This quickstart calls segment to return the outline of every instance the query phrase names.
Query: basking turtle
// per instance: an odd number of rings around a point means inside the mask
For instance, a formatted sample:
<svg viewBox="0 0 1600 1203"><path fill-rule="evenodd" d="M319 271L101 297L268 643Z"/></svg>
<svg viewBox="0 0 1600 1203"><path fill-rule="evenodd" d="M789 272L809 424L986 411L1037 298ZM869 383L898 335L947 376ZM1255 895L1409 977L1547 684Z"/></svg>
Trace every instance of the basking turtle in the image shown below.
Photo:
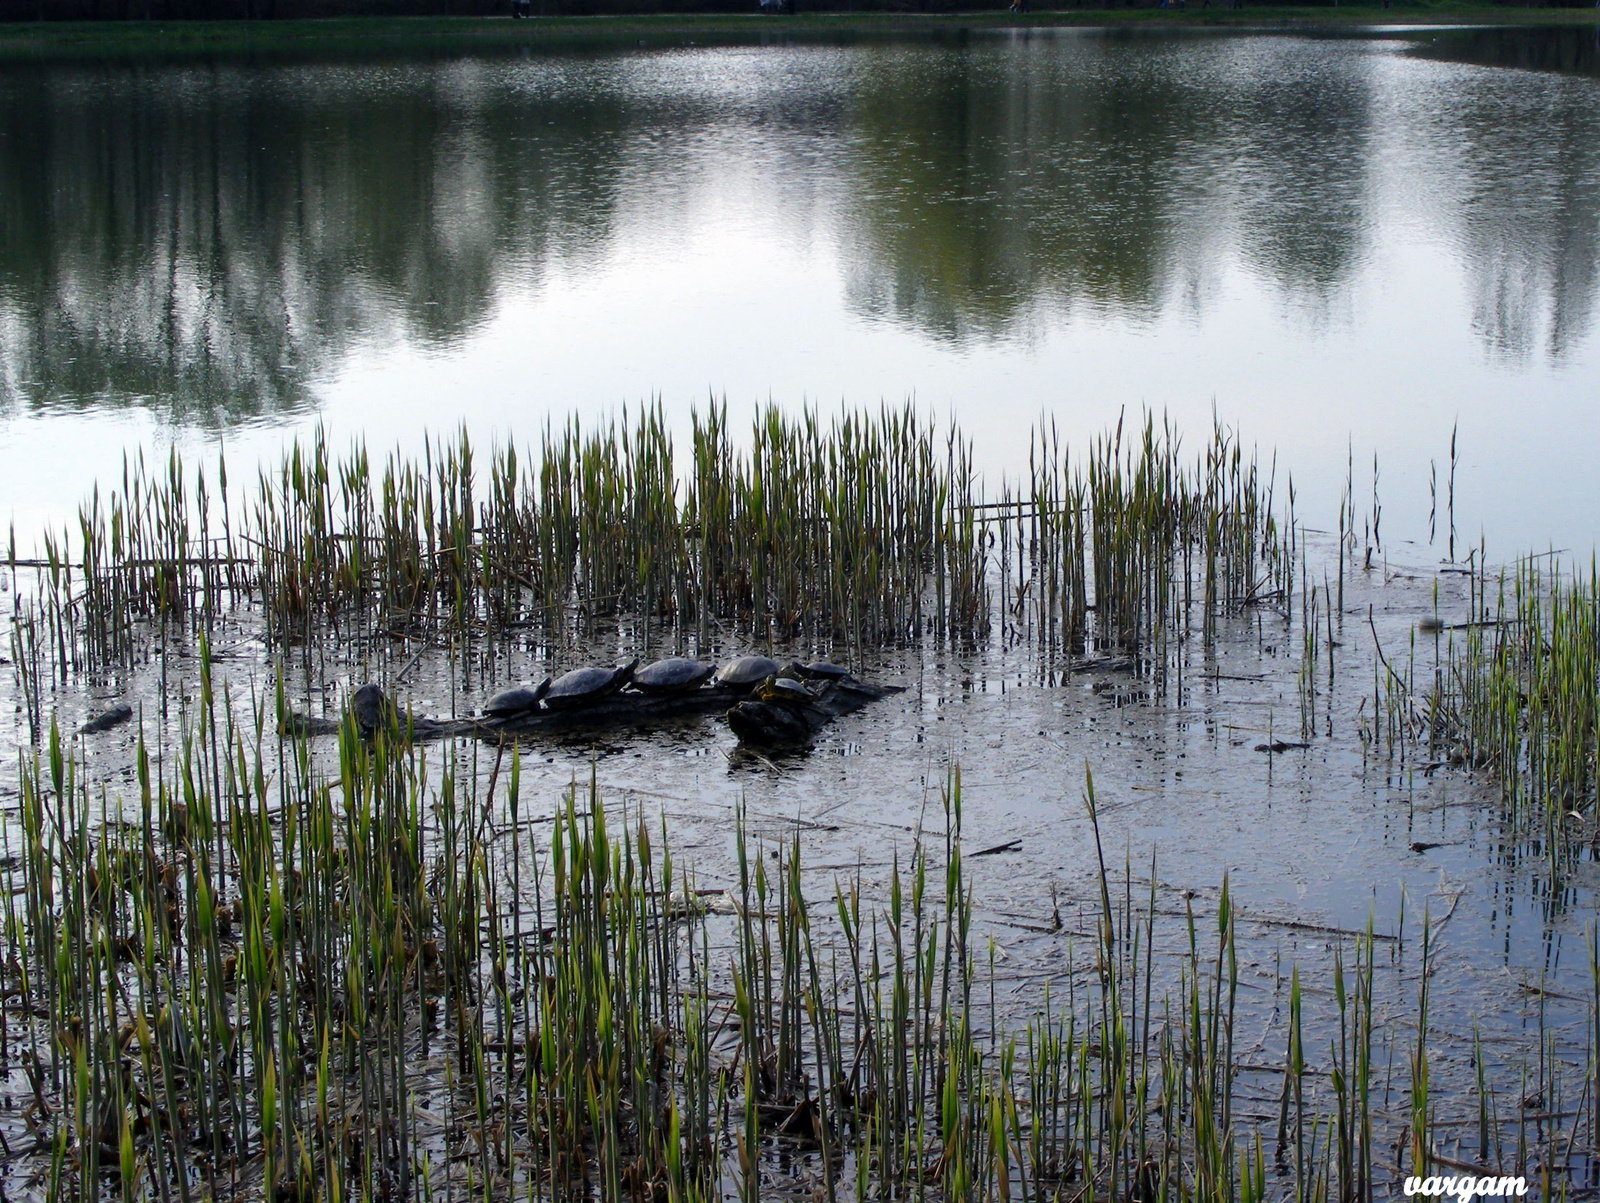
<svg viewBox="0 0 1600 1203"><path fill-rule="evenodd" d="M592 667L572 670L555 680L544 695L544 705L550 710L577 709L592 704L622 689L632 678L638 663L637 659L619 668Z"/></svg>
<svg viewBox="0 0 1600 1203"><path fill-rule="evenodd" d="M494 718L507 718L523 714L536 709L552 685L552 678L546 677L536 688L518 687L502 691L491 697L483 709L484 715Z"/></svg>
<svg viewBox="0 0 1600 1203"><path fill-rule="evenodd" d="M747 690L780 671L780 666L767 656L747 655L728 662L717 669L713 679L716 685L723 688Z"/></svg>
<svg viewBox="0 0 1600 1203"><path fill-rule="evenodd" d="M825 680L838 680L851 676L849 670L841 666L825 661L817 661L803 667L804 676L812 679Z"/></svg>
<svg viewBox="0 0 1600 1203"><path fill-rule="evenodd" d="M717 670L717 665L683 657L673 657L656 661L633 674L632 685L641 692L653 695L676 695L698 690Z"/></svg>
<svg viewBox="0 0 1600 1203"><path fill-rule="evenodd" d="M800 681L788 676L770 676L754 689L753 695L756 700L766 703L793 705L805 705L815 700L815 695Z"/></svg>
<svg viewBox="0 0 1600 1203"><path fill-rule="evenodd" d="M727 712L728 725L742 743L764 746L793 746L808 743L814 731L816 712L807 712L808 706L816 701L817 695L802 682L789 676L768 675L754 690L750 699L738 703Z"/></svg>
<svg viewBox="0 0 1600 1203"><path fill-rule="evenodd" d="M392 723L396 716L393 706L389 703L379 686L369 683L358 688L352 696L350 705L357 724L362 731L370 733L386 723Z"/></svg>
<svg viewBox="0 0 1600 1203"><path fill-rule="evenodd" d="M851 675L848 669L825 661L817 661L810 664L803 664L795 660L780 670L779 675L802 681L832 681L846 679Z"/></svg>
<svg viewBox="0 0 1600 1203"><path fill-rule="evenodd" d="M79 728L79 734L97 734L111 730L132 719L134 712L130 706L119 705L92 718Z"/></svg>

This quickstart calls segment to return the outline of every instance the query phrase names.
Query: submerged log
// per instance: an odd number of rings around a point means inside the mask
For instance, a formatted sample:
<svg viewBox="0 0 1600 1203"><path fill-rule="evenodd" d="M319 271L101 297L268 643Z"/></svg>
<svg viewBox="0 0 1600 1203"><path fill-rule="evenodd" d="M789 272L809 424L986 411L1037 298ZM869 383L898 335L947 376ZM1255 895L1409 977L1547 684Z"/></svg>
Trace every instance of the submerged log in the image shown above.
<svg viewBox="0 0 1600 1203"><path fill-rule="evenodd" d="M661 697L632 693L613 694L580 709L534 710L510 716L435 719L402 713L372 684L357 690L347 717L366 736L384 725L412 740L470 737L501 740L645 727L687 718L724 713L742 741L770 746L804 743L831 720L860 709L871 702L904 691L904 687L868 684L849 676L817 682L815 695L800 707L749 700L750 692L709 686L681 695ZM283 735L320 736L337 734L344 719L326 719L291 712L279 726ZM763 727L770 729L779 738L763 735Z"/></svg>
<svg viewBox="0 0 1600 1203"><path fill-rule="evenodd" d="M131 720L135 714L131 706L119 705L92 718L79 728L79 734L96 734L111 730Z"/></svg>

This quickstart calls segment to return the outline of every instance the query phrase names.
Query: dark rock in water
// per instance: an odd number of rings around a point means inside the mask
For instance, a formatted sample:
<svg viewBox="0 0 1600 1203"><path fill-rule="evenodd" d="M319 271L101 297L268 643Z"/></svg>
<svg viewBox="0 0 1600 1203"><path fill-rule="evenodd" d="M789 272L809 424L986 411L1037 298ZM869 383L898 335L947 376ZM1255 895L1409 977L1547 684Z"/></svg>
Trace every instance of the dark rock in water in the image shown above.
<svg viewBox="0 0 1600 1203"><path fill-rule="evenodd" d="M111 730L131 720L134 714L132 707L125 705L119 705L91 719L78 729L80 734L96 734Z"/></svg>
<svg viewBox="0 0 1600 1203"><path fill-rule="evenodd" d="M658 696L671 696L699 689L716 671L717 665L683 657L673 657L660 660L637 671L632 678L633 687L643 693Z"/></svg>
<svg viewBox="0 0 1600 1203"><path fill-rule="evenodd" d="M573 670L556 679L545 694L544 705L550 710L573 709L588 706L620 690L629 683L638 665L637 659L619 668L585 668Z"/></svg>
<svg viewBox="0 0 1600 1203"><path fill-rule="evenodd" d="M535 688L520 687L506 690L494 695L484 707L483 713L490 717L503 718L531 711L537 707L552 685L552 679L547 677Z"/></svg>
<svg viewBox="0 0 1600 1203"><path fill-rule="evenodd" d="M382 691L377 685L368 683L356 690L351 701L351 709L358 725L363 731L371 732L393 719L393 708L388 702Z"/></svg>
<svg viewBox="0 0 1600 1203"><path fill-rule="evenodd" d="M817 726L795 707L782 703L750 700L738 703L727 712L727 720L730 728L743 744L766 747L798 746L809 742Z"/></svg>

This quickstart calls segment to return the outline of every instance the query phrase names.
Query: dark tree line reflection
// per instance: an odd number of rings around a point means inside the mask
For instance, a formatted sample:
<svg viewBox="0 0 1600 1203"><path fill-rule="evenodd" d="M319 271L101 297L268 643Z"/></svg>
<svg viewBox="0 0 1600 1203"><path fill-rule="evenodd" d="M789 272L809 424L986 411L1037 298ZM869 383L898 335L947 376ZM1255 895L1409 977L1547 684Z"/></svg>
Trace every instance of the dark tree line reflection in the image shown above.
<svg viewBox="0 0 1600 1203"><path fill-rule="evenodd" d="M1347 288L1365 257L1380 251L1375 224L1382 219L1419 222L1451 245L1466 271L1476 331L1495 355L1563 357L1593 325L1600 243L1600 101L1588 85L1553 76L1491 70L1397 83L1405 66L1380 42L1323 54L1316 43L1277 38L1175 39L1130 33L1112 37L1042 34L1008 43L894 52L861 73L851 131L856 141L858 254L851 293L857 307L954 338L999 332L1045 305L1056 314L1113 313L1138 321L1174 304L1202 305L1210 282L1226 263L1237 260L1296 304L1324 310ZM1421 166L1431 178L1408 178Z"/></svg>
<svg viewBox="0 0 1600 1203"><path fill-rule="evenodd" d="M1455 132L1451 157L1440 167L1439 178L1456 182L1442 203L1460 209L1460 255L1467 268L1476 331L1494 352L1518 357L1541 353L1560 362L1594 326L1600 251L1600 108L1592 81L1565 76L1600 75L1596 29L1571 29L1462 31L1437 36L1418 49L1421 56L1476 65L1463 87L1427 96L1422 117L1436 127L1448 122Z"/></svg>
<svg viewBox="0 0 1600 1203"><path fill-rule="evenodd" d="M189 420L225 423L304 403L310 384L371 338L448 346L489 319L509 286L533 284L553 265L601 261L625 211L647 220L664 176L716 180L725 157L760 145L758 181L789 220L813 221L832 197L851 309L953 341L1008 335L1027 322L1098 315L1149 321L1172 305L1198 307L1228 264L1242 264L1298 306L1329 307L1376 248L1374 226L1396 152L1431 178L1404 182L1465 264L1479 336L1497 355L1562 357L1592 326L1600 255L1600 102L1569 78L1490 70L1396 85L1398 59L1382 44L1329 47L1294 39L1060 35L744 53L725 70L693 55L614 55L330 64L18 65L0 69L0 384L9 403L150 400Z"/></svg>
<svg viewBox="0 0 1600 1203"><path fill-rule="evenodd" d="M1311 56L1292 44L1041 35L1006 46L935 55L905 51L872 68L858 99L854 126L861 177L856 206L863 243L872 249L853 285L858 304L952 336L998 330L1043 300L1061 309L1151 317L1173 298L1174 284L1207 279L1229 242L1236 242L1249 264L1293 293L1326 294L1346 281L1363 248L1369 100L1357 59Z"/></svg>
<svg viewBox="0 0 1600 1203"><path fill-rule="evenodd" d="M538 270L556 247L569 260L596 253L608 226L626 118L602 93L580 106L520 96L493 64L445 64L427 67L181 68L13 69L0 76L0 294L5 378L13 393L31 397L160 398L187 418L225 422L302 402L309 380L334 367L358 339L394 335L426 344L449 344L487 319L508 276Z"/></svg>

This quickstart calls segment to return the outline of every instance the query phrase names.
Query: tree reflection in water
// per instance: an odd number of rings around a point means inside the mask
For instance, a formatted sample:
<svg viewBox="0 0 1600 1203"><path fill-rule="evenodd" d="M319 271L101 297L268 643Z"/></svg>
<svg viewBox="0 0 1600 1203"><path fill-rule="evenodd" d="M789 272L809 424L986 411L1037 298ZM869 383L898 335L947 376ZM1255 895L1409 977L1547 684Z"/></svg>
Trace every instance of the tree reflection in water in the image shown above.
<svg viewBox="0 0 1600 1203"><path fill-rule="evenodd" d="M313 384L374 339L449 348L489 322L512 290L536 287L553 265L603 264L622 221L652 223L663 246L699 217L659 205L661 177L692 175L713 192L752 140L777 149L754 174L757 195L728 199L824 229L845 265L844 308L948 343L1016 336L1043 322L1151 323L1173 307L1201 311L1224 273L1242 267L1287 305L1326 321L1338 312L1368 256L1382 253L1385 204L1396 192L1462 262L1478 337L1493 355L1559 361L1592 327L1600 228L1600 105L1558 76L1491 70L1402 76L1392 42L1319 44L1301 38L1038 33L646 54L620 49L535 57L412 57L378 61L18 63L0 69L0 385L10 405L151 403L180 421L218 426L307 405ZM1530 32L1492 31L1424 44L1419 55L1576 68L1596 55L1587 44L1532 46ZM1397 147L1411 176L1395 179Z"/></svg>

